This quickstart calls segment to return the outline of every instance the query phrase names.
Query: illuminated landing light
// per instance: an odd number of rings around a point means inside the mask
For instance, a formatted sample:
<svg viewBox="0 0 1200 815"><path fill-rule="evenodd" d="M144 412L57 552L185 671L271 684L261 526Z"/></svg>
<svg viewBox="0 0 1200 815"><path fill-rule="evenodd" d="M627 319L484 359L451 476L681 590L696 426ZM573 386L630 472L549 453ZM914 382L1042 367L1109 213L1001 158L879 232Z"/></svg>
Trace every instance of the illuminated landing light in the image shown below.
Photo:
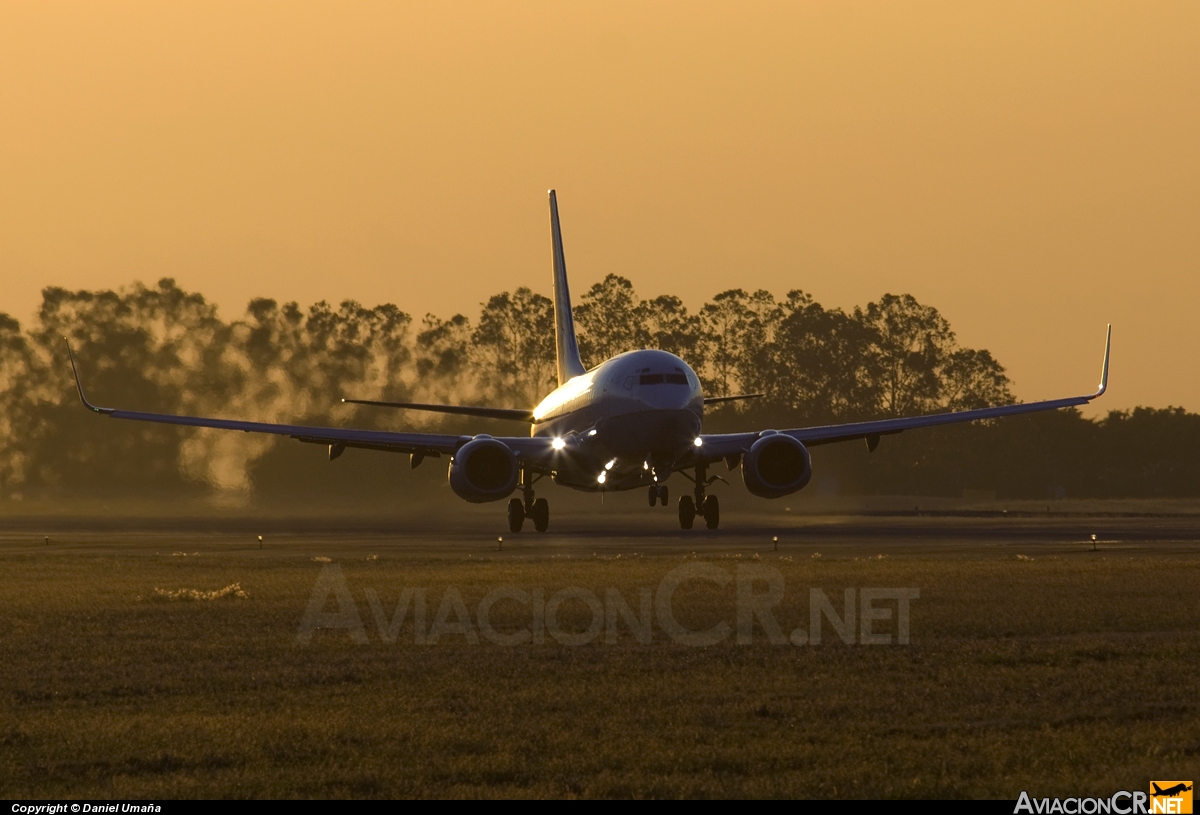
<svg viewBox="0 0 1200 815"><path fill-rule="evenodd" d="M643 469L645 470L649 470L649 466L648 462L644 462Z"/></svg>
<svg viewBox="0 0 1200 815"><path fill-rule="evenodd" d="M597 432L594 428L588 432L588 436L595 436Z"/></svg>
<svg viewBox="0 0 1200 815"><path fill-rule="evenodd" d="M659 480L657 475L656 475L654 476L653 477L653 481L657 483L658 481Z"/></svg>
<svg viewBox="0 0 1200 815"><path fill-rule="evenodd" d="M565 446L565 441L561 438L553 438L551 447L555 450L562 450Z"/></svg>
<svg viewBox="0 0 1200 815"><path fill-rule="evenodd" d="M599 484L604 484L606 480L606 472L601 472L598 476L597 480Z"/></svg>
<svg viewBox="0 0 1200 815"><path fill-rule="evenodd" d="M612 469L616 462L616 457L608 462L604 465L604 469L607 471Z"/></svg>
<svg viewBox="0 0 1200 815"><path fill-rule="evenodd" d="M695 438L693 444L697 447L701 447L703 443L702 439L700 437L696 437L698 438Z"/></svg>

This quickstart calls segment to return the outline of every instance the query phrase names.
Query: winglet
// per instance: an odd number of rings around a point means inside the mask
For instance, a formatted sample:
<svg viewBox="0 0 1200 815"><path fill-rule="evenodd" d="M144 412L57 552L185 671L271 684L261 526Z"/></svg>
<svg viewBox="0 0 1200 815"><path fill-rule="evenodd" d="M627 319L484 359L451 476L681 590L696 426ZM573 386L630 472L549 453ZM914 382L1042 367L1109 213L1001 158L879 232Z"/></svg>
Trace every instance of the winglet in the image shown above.
<svg viewBox="0 0 1200 815"><path fill-rule="evenodd" d="M1111 343L1111 324L1108 325L1106 340L1106 347L1103 360L1102 375L1098 390L1092 395L1092 399L1096 398L1104 394L1108 385L1109 363Z"/></svg>
<svg viewBox="0 0 1200 815"><path fill-rule="evenodd" d="M78 395L84 407L89 410L101 414L108 414L113 413L115 409L98 407L90 403L87 398L82 387L73 353L68 339L64 337L64 341L66 345L75 383L77 388Z"/></svg>

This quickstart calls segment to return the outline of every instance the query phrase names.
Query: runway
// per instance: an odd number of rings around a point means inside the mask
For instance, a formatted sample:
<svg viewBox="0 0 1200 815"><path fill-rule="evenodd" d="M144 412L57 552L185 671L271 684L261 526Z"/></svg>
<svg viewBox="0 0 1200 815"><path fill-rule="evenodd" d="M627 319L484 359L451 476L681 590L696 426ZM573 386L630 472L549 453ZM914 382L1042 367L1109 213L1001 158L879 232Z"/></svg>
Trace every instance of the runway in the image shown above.
<svg viewBox="0 0 1200 815"><path fill-rule="evenodd" d="M549 532L508 532L501 519L481 514L463 514L447 520L424 518L258 518L241 516L197 518L65 518L35 517L0 520L0 553L47 551L85 551L95 554L159 553L165 548L252 553L306 553L316 549L354 554L360 551L426 558L477 556L481 553L511 557L632 554L647 555L758 553L769 551L837 557L993 558L1023 554L1089 556L1103 553L1136 556L1200 557L1200 515L1041 515L1033 513L912 513L896 514L762 516L730 513L719 530L679 530L666 512L640 517L578 513L556 518Z"/></svg>

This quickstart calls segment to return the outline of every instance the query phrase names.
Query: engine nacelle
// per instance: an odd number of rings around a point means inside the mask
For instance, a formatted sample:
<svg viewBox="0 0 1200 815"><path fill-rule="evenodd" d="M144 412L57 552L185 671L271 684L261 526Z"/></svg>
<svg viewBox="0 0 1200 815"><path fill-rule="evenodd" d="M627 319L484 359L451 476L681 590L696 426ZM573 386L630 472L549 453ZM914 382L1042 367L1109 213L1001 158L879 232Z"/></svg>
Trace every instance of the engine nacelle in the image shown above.
<svg viewBox="0 0 1200 815"><path fill-rule="evenodd" d="M519 464L513 451L503 443L489 436L480 435L463 445L452 457L448 472L449 485L458 496L471 503L482 503L501 500L508 497L517 486L519 475Z"/></svg>
<svg viewBox="0 0 1200 815"><path fill-rule="evenodd" d="M743 480L749 492L756 496L764 498L778 498L798 491L808 484L812 474L810 454L803 444L789 436L777 433L770 433L759 438L745 455L742 464Z"/></svg>

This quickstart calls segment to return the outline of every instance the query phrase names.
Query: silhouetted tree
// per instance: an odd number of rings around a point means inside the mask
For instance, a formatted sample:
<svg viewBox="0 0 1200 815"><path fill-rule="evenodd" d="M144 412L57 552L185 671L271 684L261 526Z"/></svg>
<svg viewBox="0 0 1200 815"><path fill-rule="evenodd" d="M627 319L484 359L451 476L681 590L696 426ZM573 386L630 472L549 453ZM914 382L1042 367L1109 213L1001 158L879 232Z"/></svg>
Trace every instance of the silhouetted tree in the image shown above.
<svg viewBox="0 0 1200 815"><path fill-rule="evenodd" d="M416 377L414 388L423 394L423 398L450 400L463 394L463 379L472 372L470 367L471 339L472 330L468 318L460 314L444 321L432 314L427 314L415 341ZM472 381L466 389L473 392L477 384ZM395 398L390 394L384 398Z"/></svg>
<svg viewBox="0 0 1200 815"><path fill-rule="evenodd" d="M210 495L249 497L251 487L291 500L301 484L315 496L334 488L347 497L373 490L386 467L376 461L363 470L336 465L297 472L298 462L317 462L323 451L277 442L275 437L106 420L80 410L61 340L69 337L79 357L92 400L154 411L243 417L251 420L402 428L414 425L468 433L480 423L458 417L342 406L340 396L531 406L555 385L552 301L525 288L490 297L476 323L459 314L446 321L428 314L416 331L409 316L394 305L280 303L264 298L252 300L241 318L225 323L206 299L163 278L154 288L138 284L114 292L45 288L41 306L29 328L0 313L0 484L9 498L36 495L171 498ZM888 295L851 312L825 308L804 291L792 290L780 301L766 291L725 290L692 314L671 294L641 301L629 280L611 274L583 295L576 316L586 360L591 363L637 347L659 347L682 356L700 373L707 393L763 392L764 399L709 410L710 428L788 427L1012 402L1009 377L987 350L961 348L944 316L908 295ZM857 445L815 448L818 482L845 491L959 495L965 487L1025 498L1200 495L1200 416L1175 408L1139 408L1088 421L1074 409L892 436L870 457Z"/></svg>
<svg viewBox="0 0 1200 815"><path fill-rule="evenodd" d="M775 361L774 376L763 381L762 386L769 402L786 408L797 421L830 422L867 417L879 402L879 384L865 364L876 335L861 322L839 310L826 310L805 292L790 291L781 306L781 316L772 349Z"/></svg>
<svg viewBox="0 0 1200 815"><path fill-rule="evenodd" d="M214 370L230 329L217 318L215 308L200 295L184 292L170 279L163 279L152 289L137 283L126 291L74 292L54 287L46 289L31 340L37 351L19 388L35 406L27 414L18 441L30 463L29 486L88 486L99 491L157 493L180 489L180 449L188 431L115 422L98 434L95 419L78 409L62 339L68 336L80 357L85 361L91 398L99 402L113 401L151 411L182 411L202 399L210 383L224 379Z"/></svg>
<svg viewBox="0 0 1200 815"><path fill-rule="evenodd" d="M715 395L730 395L738 390L750 390L763 384L765 378L771 376L772 365L769 356L778 309L772 295L762 289L749 295L740 288L719 293L700 310L700 319L706 364L701 375L707 388Z"/></svg>
<svg viewBox="0 0 1200 815"><path fill-rule="evenodd" d="M478 356L477 375L497 399L510 401L518 406L533 406L553 386L556 368L553 305L549 299L526 288L520 288L511 294L504 293L493 296L484 307L472 338Z"/></svg>
<svg viewBox="0 0 1200 815"><path fill-rule="evenodd" d="M1009 382L1003 370L988 353L960 349L948 323L935 308L923 305L910 295L885 294L880 300L855 311L855 317L875 334L868 359L869 376L877 382L883 412L896 416L935 411L939 409L1011 402Z"/></svg>
<svg viewBox="0 0 1200 815"><path fill-rule="evenodd" d="M17 487L26 481L32 463L28 451L20 442L33 420L31 409L35 403L25 391L31 377L31 369L34 364L33 351L17 320L6 314L0 313L0 486Z"/></svg>
<svg viewBox="0 0 1200 815"><path fill-rule="evenodd" d="M650 341L650 334L646 324L647 315L636 295L629 279L610 273L600 282L592 286L580 299L580 304L573 309L578 330L580 351L585 366L590 368L617 354L647 346Z"/></svg>
<svg viewBox="0 0 1200 815"><path fill-rule="evenodd" d="M662 295L651 300L641 302L637 308L640 313L636 323L644 326L647 335L646 339L648 347L660 349L675 354L683 359L696 369L703 368L705 360L699 316L689 314L681 299L671 295Z"/></svg>

